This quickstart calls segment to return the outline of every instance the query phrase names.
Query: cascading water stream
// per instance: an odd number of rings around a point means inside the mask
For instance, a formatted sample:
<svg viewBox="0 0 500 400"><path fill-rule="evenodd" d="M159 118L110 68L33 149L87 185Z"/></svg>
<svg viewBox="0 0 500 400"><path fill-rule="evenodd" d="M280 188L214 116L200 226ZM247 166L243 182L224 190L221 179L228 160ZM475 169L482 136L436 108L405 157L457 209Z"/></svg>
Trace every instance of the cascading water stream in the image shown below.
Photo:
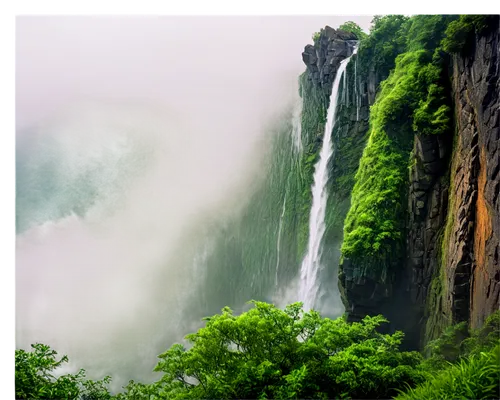
<svg viewBox="0 0 500 400"><path fill-rule="evenodd" d="M275 272L275 285L277 288L278 284L278 277L280 258L280 249L281 235L283 218L286 210L286 192L285 194L282 208L282 212L280 218L277 237L277 258Z"/></svg>
<svg viewBox="0 0 500 400"><path fill-rule="evenodd" d="M357 81L357 57L355 58L354 71L354 86L356 101L357 112L356 115L356 121L359 121L359 107L360 109L359 103L359 99Z"/></svg>
<svg viewBox="0 0 500 400"><path fill-rule="evenodd" d="M292 117L292 153L297 155L301 153L302 149L301 124L302 118L302 113L303 103L302 98L298 98L294 105ZM282 230L282 225L283 219L286 209L286 203L287 193L285 192L279 223L277 236L276 255L277 253L275 272L275 287L278 288L278 279L280 259L281 236Z"/></svg>
<svg viewBox="0 0 500 400"><path fill-rule="evenodd" d="M318 291L319 287L318 276L320 269L320 261L322 253L321 248L321 243L325 230L325 217L328 194L326 189L326 185L328 181L328 163L333 153L333 148L331 142L331 136L335 119L340 81L352 56L357 53L357 48L355 47L352 55L341 62L340 64L333 83L324 134L323 145L321 149L319 161L315 164L314 181L312 188L312 204L309 223L309 236L307 253L301 265L299 295L299 298L303 303L305 310L309 310L315 306ZM346 87L344 84L344 91Z"/></svg>
<svg viewBox="0 0 500 400"><path fill-rule="evenodd" d="M292 130L293 144L296 151L300 153L302 149L302 141L301 120L302 114L303 102L302 98L298 98L296 102L293 109L292 124Z"/></svg>
<svg viewBox="0 0 500 400"><path fill-rule="evenodd" d="M343 94L342 92L343 100L343 104L347 106L348 100L347 86L347 72L345 69L343 76Z"/></svg>

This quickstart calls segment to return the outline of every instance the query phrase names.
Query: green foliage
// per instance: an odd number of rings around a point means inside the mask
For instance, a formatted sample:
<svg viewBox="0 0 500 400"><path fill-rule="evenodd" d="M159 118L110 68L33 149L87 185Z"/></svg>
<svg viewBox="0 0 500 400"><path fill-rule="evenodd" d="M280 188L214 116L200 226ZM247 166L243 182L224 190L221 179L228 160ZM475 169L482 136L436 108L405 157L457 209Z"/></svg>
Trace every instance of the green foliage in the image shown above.
<svg viewBox="0 0 500 400"><path fill-rule="evenodd" d="M408 106L415 101L414 97L420 84L419 78L421 59L425 57L425 52L415 52L398 57L396 69L382 85L380 94L371 109L370 122L370 136L362 156L351 197L351 207L345 220L342 253L345 257L368 256L377 255L381 258L393 253L395 243L400 246L402 239L403 215L405 209L404 196L407 173L406 165L411 146L412 133L405 122L410 111Z"/></svg>
<svg viewBox="0 0 500 400"><path fill-rule="evenodd" d="M338 29L343 31L348 32L355 34L358 40L360 40L367 37L368 35L355 23L351 21L348 21L341 25L340 25Z"/></svg>
<svg viewBox="0 0 500 400"><path fill-rule="evenodd" d="M498 24L498 15L461 15L458 20L455 20L447 26L445 34L446 36L443 40L442 45L445 51L449 53L458 53L466 51L470 46L472 41L476 35L482 35L488 31L492 27Z"/></svg>
<svg viewBox="0 0 500 400"><path fill-rule="evenodd" d="M491 350L470 356L442 371L432 379L413 389L410 389L405 393L395 398L401 400L469 399L495 399L499 398L500 392L500 345L498 345Z"/></svg>
<svg viewBox="0 0 500 400"><path fill-rule="evenodd" d="M15 387L16 399L59 399L104 400L112 399L107 387L111 379L107 377L99 381L85 380L85 372L82 368L77 374L67 374L56 377L52 374L68 360L66 355L57 360L57 353L48 346L40 343L32 344L33 352L27 352L21 349L15 351Z"/></svg>
<svg viewBox="0 0 500 400"><path fill-rule="evenodd" d="M484 399L497 398L500 393L500 310L489 316L481 328L477 329L469 329L466 322L462 322L447 328L438 339L431 341L426 347L429 356L422 365L431 375L432 379L425 383L397 397L399 399L446 399L453 398Z"/></svg>
<svg viewBox="0 0 500 400"><path fill-rule="evenodd" d="M439 338L428 343L426 350L430 356L428 360L429 365L435 366L441 365L445 362L456 362L462 358L472 355L476 355L485 350L488 350L500 343L500 311L497 311L488 317L483 325L480 329L469 329L466 322L462 322L446 328Z"/></svg>
<svg viewBox="0 0 500 400"><path fill-rule="evenodd" d="M369 35L361 40L359 51L360 67L359 72L363 75L367 76L369 68L374 69L382 77L386 78L395 65L395 57L406 50L406 42L409 17L401 15L387 15L385 16L376 16L373 20Z"/></svg>
<svg viewBox="0 0 500 400"><path fill-rule="evenodd" d="M320 36L324 29L322 29L318 32L313 33L312 38L314 45L316 45L320 37Z"/></svg>
<svg viewBox="0 0 500 400"><path fill-rule="evenodd" d="M328 100L327 96L323 90L312 83L308 78L305 72L300 77L300 85L302 89L303 106L301 119L304 147L301 156L300 167L298 171L300 175L301 190L297 204L297 214L299 227L297 241L297 259L301 261L305 253L307 245L309 230L309 217L312 198L311 187L313 183L314 166L318 159L321 143L318 139L324 135L324 129L326 121Z"/></svg>
<svg viewBox="0 0 500 400"><path fill-rule="evenodd" d="M439 47L441 41L444 35L445 30L450 22L455 20L459 17L455 15L416 15L411 18L407 36L407 51L424 50L432 52Z"/></svg>
<svg viewBox="0 0 500 400"><path fill-rule="evenodd" d="M439 47L435 52L431 62L422 67L420 78L423 86L428 88L419 93L418 106L416 106L413 112L413 130L417 133L426 135L433 134L444 134L451 130L451 103L448 86L446 83L446 76L443 59Z"/></svg>
<svg viewBox="0 0 500 400"><path fill-rule="evenodd" d="M390 25L393 32L396 26L400 35L398 44L405 43L411 50L397 56L395 62L395 68L386 80L382 82L380 91L370 113L370 136L362 156L352 192L351 205L344 224L344 242L342 248L342 254L347 257L375 257L380 260L389 260L399 255L404 245L404 228L406 205L407 166L414 133L423 134L443 134L451 130L451 102L446 81L445 57L439 48L433 49L440 42L447 23L454 16L418 16L408 19L392 17L376 21L383 29ZM402 33L408 31L407 37ZM391 52L398 47L393 46Z"/></svg>
<svg viewBox="0 0 500 400"><path fill-rule="evenodd" d="M497 311L488 317L483 325L480 329L475 329L470 332L470 337L465 340L463 344L465 354L479 354L483 349L492 347L500 342L500 311Z"/></svg>
<svg viewBox="0 0 500 400"><path fill-rule="evenodd" d="M365 317L360 323L347 323L343 317L334 320L323 318L316 311L304 312L301 303L290 304L282 310L269 303L251 301L254 307L239 316L234 315L230 308L225 307L220 314L205 318L206 326L185 337L190 343L189 349L180 344L175 344L160 356L155 371L164 374L157 382L147 384L130 381L122 393L111 396L107 388L111 379L107 377L99 381L86 380L84 371L55 378L52 372L68 361L66 356L56 359L57 353L48 346L39 343L32 346L35 351L16 350L16 399L145 400L217 398L272 398L279 399L302 398L391 398L398 395L397 399L492 398L498 394L500 378L500 311L491 315L480 329L469 331L464 323L451 327L437 340L429 344L430 357L425 361L419 353L399 351L404 333L381 334L381 324L388 322L383 316Z"/></svg>
<svg viewBox="0 0 500 400"><path fill-rule="evenodd" d="M206 326L197 332L186 337L193 346L188 350L178 343L159 356L160 360L155 370L164 374L158 383L160 398L365 398L387 398L406 385L412 386L424 380L425 374L419 367L421 356L415 352L400 352L399 348L403 335L400 331L392 335L378 333L377 328L386 321L382 316L366 317L362 322L349 324L342 318L334 320L322 319L317 312L303 312L301 303L294 303L281 310L270 304L253 301L254 308L238 316L226 307L221 314L206 318Z"/></svg>
<svg viewBox="0 0 500 400"><path fill-rule="evenodd" d="M132 380L124 387L125 391L114 396L112 400L153 400L158 398L157 394L160 390L158 385L154 383L150 384L147 384L136 382Z"/></svg>

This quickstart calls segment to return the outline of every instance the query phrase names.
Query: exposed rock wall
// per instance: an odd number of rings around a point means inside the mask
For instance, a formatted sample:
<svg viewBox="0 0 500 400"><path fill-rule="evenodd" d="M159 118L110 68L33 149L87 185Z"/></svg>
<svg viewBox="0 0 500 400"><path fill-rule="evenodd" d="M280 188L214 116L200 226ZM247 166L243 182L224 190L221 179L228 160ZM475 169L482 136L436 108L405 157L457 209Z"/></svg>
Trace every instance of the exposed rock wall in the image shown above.
<svg viewBox="0 0 500 400"><path fill-rule="evenodd" d="M321 277L322 281L321 292L327 292L337 288L338 267L343 231L343 223L350 204L350 196L354 182L354 178L367 139L369 108L374 101L376 89L380 82L375 73L363 76L359 72L364 61L368 66L369 61L358 53L351 60L346 69L345 79L341 80L335 126L332 133L332 144L334 148L334 156L330 159L328 189L329 195L326 216L326 228L323 241L324 245L322 260L325 267ZM306 46L302 56L307 68L306 77L312 86L306 93L309 97L316 90L316 106L321 105L325 118L334 78L341 61L352 55L355 46L358 42L353 34L333 29L327 26L322 31L314 46L310 45ZM324 120L315 139L314 152L319 152L323 136ZM307 111L302 115L305 119L311 113ZM304 102L304 110L308 107Z"/></svg>
<svg viewBox="0 0 500 400"><path fill-rule="evenodd" d="M473 47L465 53L452 57L452 92L455 111L455 138L432 136L423 137L416 135L414 150L414 162L410 172L408 255L406 269L408 273L407 285L411 301L410 317L406 328L421 346L438 335L449 324L466 321L474 328L481 326L487 316L499 308L500 282L500 269L498 260L500 239L499 182L500 155L499 149L499 31L497 24L487 35L477 38Z"/></svg>
<svg viewBox="0 0 500 400"><path fill-rule="evenodd" d="M499 308L500 284L499 250L500 236L500 207L498 199L500 190L499 131L499 29L496 25L489 33L476 39L475 44L467 53L453 56L450 67L453 103L455 110L454 132L443 135L415 135L409 171L406 250L403 259L388 258L382 265L374 265L374 261L344 260L339 272L339 288L350 319L357 320L368 314L382 313L396 322L396 328L407 331L407 344L416 347L437 336L445 326L455 322L468 321L472 327L480 326L489 314ZM362 53L353 58L347 70L347 95L340 102L333 141L336 152L330 164L329 198L325 252L338 245L342 235L339 229L349 206L353 180L366 139L370 107L374 102L380 82L386 78L370 67L370 60L364 59ZM317 96L325 113L334 77L340 61L352 53L355 38L345 33L326 27L314 46L307 45L302 56L307 67L306 78L321 95ZM353 62L364 64L365 76L358 76L354 81ZM373 274L378 268L396 270L396 275ZM315 149L319 148L322 133L318 129ZM397 135L409 127L398 126L393 129Z"/></svg>
<svg viewBox="0 0 500 400"><path fill-rule="evenodd" d="M432 291L432 280L439 270L441 251L441 237L445 226L448 201L448 192L449 182L447 174L452 142L450 134L446 136L434 136L416 135L413 150L413 164L410 170L410 183L408 201L408 225L406 269L407 273L405 285L410 297L411 310L407 310L408 319L405 328L408 339L415 348L421 345L422 322L427 318L435 318L436 313L440 322L443 311L442 306L434 300L434 309L429 316L426 305L429 298L435 295Z"/></svg>
<svg viewBox="0 0 500 400"><path fill-rule="evenodd" d="M302 57L303 61L306 65L309 79L313 81L314 84L323 88L328 97L331 93L332 87L336 72L341 61L352 54L354 47L357 42L355 35L351 33L333 29L327 25L321 32L319 38L314 45L306 45Z"/></svg>
<svg viewBox="0 0 500 400"><path fill-rule="evenodd" d="M452 188L449 215L451 226L448 237L445 237L445 265L446 290L443 295L447 306L450 310L453 322L469 321L472 327L480 326L488 315L499 308L500 284L499 250L500 242L500 204L498 199L500 187L499 114L500 31L497 25L493 31L477 40L474 47L468 54L455 56L453 60L453 92L456 110L457 140L453 156L451 183Z"/></svg>

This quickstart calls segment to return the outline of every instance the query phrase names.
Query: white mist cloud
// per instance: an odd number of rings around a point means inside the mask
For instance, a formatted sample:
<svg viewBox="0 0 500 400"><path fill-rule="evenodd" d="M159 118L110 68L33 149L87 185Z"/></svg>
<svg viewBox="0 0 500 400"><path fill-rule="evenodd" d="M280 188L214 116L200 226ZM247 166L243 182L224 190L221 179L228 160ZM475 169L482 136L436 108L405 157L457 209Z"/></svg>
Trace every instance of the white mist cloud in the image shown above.
<svg viewBox="0 0 500 400"><path fill-rule="evenodd" d="M313 33L328 24L333 27L353 19L367 30L371 17L19 17L17 21L16 66L16 114L18 140L28 130L58 143L65 151L65 163L59 164L69 178L85 163L102 162L103 149L118 148L129 141L148 150L149 157L134 177L117 175L126 182L110 197L105 197L81 218L74 215L31 228L17 237L16 256L16 346L26 348L35 341L46 342L94 375L111 374L121 383L131 378L146 379L158 353L180 339L193 322L179 312L194 272L169 262L191 248L185 241L191 232L196 238L196 223L207 215L236 212L241 207L258 178L259 167L266 141L265 124L297 95L297 77L304 70L300 54Z"/></svg>

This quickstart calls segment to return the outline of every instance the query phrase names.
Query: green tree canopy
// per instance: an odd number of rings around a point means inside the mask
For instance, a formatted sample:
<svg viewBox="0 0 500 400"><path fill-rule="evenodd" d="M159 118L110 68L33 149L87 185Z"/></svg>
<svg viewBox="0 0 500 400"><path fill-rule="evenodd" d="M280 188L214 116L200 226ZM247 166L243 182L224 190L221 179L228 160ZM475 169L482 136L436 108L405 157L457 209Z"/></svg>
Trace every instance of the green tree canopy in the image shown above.
<svg viewBox="0 0 500 400"><path fill-rule="evenodd" d="M16 399L31 400L50 399L59 400L63 399L68 400L76 399L87 400L107 400L112 398L108 391L107 386L111 380L109 376L99 381L94 381L85 379L85 370L81 369L77 374L67 374L56 377L54 372L64 364L68 362L68 356L63 356L57 360L57 352L51 349L48 345L37 343L32 345L33 351L29 352L19 349L15 351L15 393Z"/></svg>
<svg viewBox="0 0 500 400"><path fill-rule="evenodd" d="M349 324L342 317L335 320L323 318L316 311L304 312L301 303L294 303L282 310L270 304L253 301L254 308L236 317L227 306L220 314L205 319L206 325L197 332L186 337L193 347L187 349L178 343L159 356L160 360L154 371L163 372L163 376L157 384L159 398L311 398L387 398L408 385L412 386L424 380L424 373L419 368L422 358L418 352L401 352L399 348L403 335L400 331L392 335L378 333L377 328L386 321L382 316L366 317L362 322Z"/></svg>
<svg viewBox="0 0 500 400"><path fill-rule="evenodd" d="M350 32L356 35L358 39L359 40L360 40L367 37L368 36L357 24L352 21L348 21L341 25L340 25L338 29L343 31Z"/></svg>

